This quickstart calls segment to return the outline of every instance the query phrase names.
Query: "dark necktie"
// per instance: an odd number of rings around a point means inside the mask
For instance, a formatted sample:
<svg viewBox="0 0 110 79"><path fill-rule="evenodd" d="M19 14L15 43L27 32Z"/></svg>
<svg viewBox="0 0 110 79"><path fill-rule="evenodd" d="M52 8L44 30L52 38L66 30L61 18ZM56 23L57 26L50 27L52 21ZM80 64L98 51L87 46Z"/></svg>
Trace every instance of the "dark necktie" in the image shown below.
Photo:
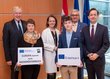
<svg viewBox="0 0 110 79"><path fill-rule="evenodd" d="M92 25L91 34L91 38L93 41L94 35L94 25Z"/></svg>
<svg viewBox="0 0 110 79"><path fill-rule="evenodd" d="M20 34L23 34L20 24L19 20L18 22L18 25Z"/></svg>

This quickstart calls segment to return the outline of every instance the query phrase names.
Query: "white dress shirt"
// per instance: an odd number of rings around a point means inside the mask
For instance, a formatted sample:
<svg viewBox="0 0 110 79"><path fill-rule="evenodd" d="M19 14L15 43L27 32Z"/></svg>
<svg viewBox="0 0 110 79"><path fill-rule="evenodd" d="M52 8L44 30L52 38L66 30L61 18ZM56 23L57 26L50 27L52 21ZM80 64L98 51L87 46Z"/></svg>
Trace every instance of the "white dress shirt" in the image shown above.
<svg viewBox="0 0 110 79"><path fill-rule="evenodd" d="M94 24L91 24L90 22L90 37L91 35L92 25L94 26L94 36L96 31L97 26L97 22Z"/></svg>

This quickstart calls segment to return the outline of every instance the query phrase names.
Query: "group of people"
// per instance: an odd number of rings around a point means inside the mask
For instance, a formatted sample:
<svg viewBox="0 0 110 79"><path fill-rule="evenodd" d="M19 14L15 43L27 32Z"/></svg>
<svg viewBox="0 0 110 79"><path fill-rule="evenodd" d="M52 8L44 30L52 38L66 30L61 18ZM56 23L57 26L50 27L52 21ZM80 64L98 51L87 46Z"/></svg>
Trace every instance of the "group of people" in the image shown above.
<svg viewBox="0 0 110 79"><path fill-rule="evenodd" d="M27 65L23 66L17 63L17 55L18 47L42 47L43 49L43 58L46 71L47 75L47 79L56 79L56 74L59 66L59 69L61 73L63 79L84 79L83 66L84 68L84 60L85 62L88 74L88 79L98 79L104 79L105 55L104 57L104 55L107 50L109 47L109 42L108 31L107 27L98 23L97 22L99 15L99 14L98 10L94 8L90 9L88 13L88 17L90 21L90 25L88 25L79 21L79 11L77 10L72 10L70 16L64 16L62 25L63 27L61 33L57 28L57 20L55 16L53 15L48 16L46 22L46 27L41 34L36 31L35 28L36 27L35 22L33 19L29 19L26 21L21 20L22 10L20 7L17 6L13 8L13 13L14 17L13 20L10 21L5 23L3 29L3 45L4 49L5 57L7 63L10 67L11 71L11 79L18 79L19 69L18 71L19 66L21 70L21 78L24 79L37 79L40 69L40 65L36 64L37 65ZM58 48L76 48L79 47L80 49L80 53L81 59L80 66L75 66L61 65L57 64L57 58Z"/></svg>

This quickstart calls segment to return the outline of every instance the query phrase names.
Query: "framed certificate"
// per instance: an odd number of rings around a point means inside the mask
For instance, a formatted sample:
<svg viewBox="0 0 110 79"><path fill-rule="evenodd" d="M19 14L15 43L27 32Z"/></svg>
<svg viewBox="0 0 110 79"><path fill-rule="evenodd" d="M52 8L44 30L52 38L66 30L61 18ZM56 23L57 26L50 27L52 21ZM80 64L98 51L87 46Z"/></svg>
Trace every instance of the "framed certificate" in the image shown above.
<svg viewBox="0 0 110 79"><path fill-rule="evenodd" d="M66 65L79 66L81 61L80 58L80 48L60 48L59 47L57 56L58 60L58 64L61 65Z"/></svg>
<svg viewBox="0 0 110 79"><path fill-rule="evenodd" d="M43 64L42 51L42 47L24 47L22 48L18 48L18 64L25 65L30 65L39 64Z"/></svg>

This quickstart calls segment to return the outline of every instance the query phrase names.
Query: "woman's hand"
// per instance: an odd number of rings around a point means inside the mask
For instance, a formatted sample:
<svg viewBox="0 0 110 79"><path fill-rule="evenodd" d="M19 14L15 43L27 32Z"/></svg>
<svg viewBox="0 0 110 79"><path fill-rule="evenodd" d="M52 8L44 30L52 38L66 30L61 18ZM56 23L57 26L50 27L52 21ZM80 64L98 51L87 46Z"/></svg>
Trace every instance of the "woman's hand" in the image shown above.
<svg viewBox="0 0 110 79"><path fill-rule="evenodd" d="M17 62L16 65L17 67L21 67L22 65Z"/></svg>
<svg viewBox="0 0 110 79"><path fill-rule="evenodd" d="M54 52L55 51L59 48L55 46L54 48Z"/></svg>

